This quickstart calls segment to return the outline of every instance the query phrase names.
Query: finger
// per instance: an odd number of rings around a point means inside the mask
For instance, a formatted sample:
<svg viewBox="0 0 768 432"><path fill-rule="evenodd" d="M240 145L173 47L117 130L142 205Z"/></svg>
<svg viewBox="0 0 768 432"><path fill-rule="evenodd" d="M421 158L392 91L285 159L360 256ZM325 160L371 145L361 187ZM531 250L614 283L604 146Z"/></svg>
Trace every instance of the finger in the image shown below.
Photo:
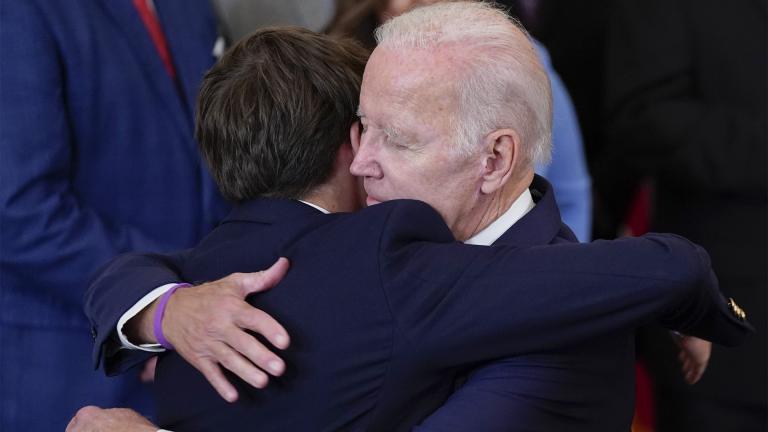
<svg viewBox="0 0 768 432"><path fill-rule="evenodd" d="M686 358L682 365L683 371L687 373L694 369L692 361L688 358Z"/></svg>
<svg viewBox="0 0 768 432"><path fill-rule="evenodd" d="M699 381L703 376L707 368L707 363L704 363L697 368L696 375L694 383Z"/></svg>
<svg viewBox="0 0 768 432"><path fill-rule="evenodd" d="M260 272L249 274L244 274L239 281L243 296L245 297L250 294L267 290L278 284L288 271L289 266L289 262L287 258L281 257L269 268Z"/></svg>
<svg viewBox="0 0 768 432"><path fill-rule="evenodd" d="M78 420L78 418L76 414L70 421L67 426L65 430L65 432L77 432Z"/></svg>
<svg viewBox="0 0 768 432"><path fill-rule="evenodd" d="M201 362L195 366L205 377L223 399L231 403L235 402L238 398L238 394L235 388L226 378L218 365L211 361L206 360Z"/></svg>
<svg viewBox="0 0 768 432"><path fill-rule="evenodd" d="M284 327L268 314L260 310L247 305L242 308L236 316L235 323L238 327L251 330L265 337L274 346L281 349L286 349L290 343L290 339L288 334Z"/></svg>
<svg viewBox="0 0 768 432"><path fill-rule="evenodd" d="M698 369L694 369L688 374L687 379L688 384L692 385L699 381L702 375L700 370Z"/></svg>
<svg viewBox="0 0 768 432"><path fill-rule="evenodd" d="M238 328L231 331L227 336L227 342L234 350L238 352L255 365L275 376L281 376L285 369L285 365L282 360L263 345L254 337Z"/></svg>
<svg viewBox="0 0 768 432"><path fill-rule="evenodd" d="M699 381L702 375L701 375L700 371L696 370L691 373L691 377L689 382L690 384L694 384Z"/></svg>
<svg viewBox="0 0 768 432"><path fill-rule="evenodd" d="M268 382L268 376L230 347L221 344L217 349L215 353L220 364L255 388L264 388Z"/></svg>
<svg viewBox="0 0 768 432"><path fill-rule="evenodd" d="M689 382L689 378L692 372L692 369L690 368L683 368L681 371L682 374L685 381L688 382Z"/></svg>
<svg viewBox="0 0 768 432"><path fill-rule="evenodd" d="M700 380L704 372L704 368L692 361L686 365L684 373L685 377L685 381L689 384L694 384Z"/></svg>
<svg viewBox="0 0 768 432"><path fill-rule="evenodd" d="M685 377L688 384L693 384L693 381L696 376L696 370L697 368L695 363L691 362L685 370Z"/></svg>
<svg viewBox="0 0 768 432"><path fill-rule="evenodd" d="M73 418L67 427L66 431L82 431L87 430L89 425L96 413L100 411L100 408L92 405L88 405L83 407L78 410Z"/></svg>

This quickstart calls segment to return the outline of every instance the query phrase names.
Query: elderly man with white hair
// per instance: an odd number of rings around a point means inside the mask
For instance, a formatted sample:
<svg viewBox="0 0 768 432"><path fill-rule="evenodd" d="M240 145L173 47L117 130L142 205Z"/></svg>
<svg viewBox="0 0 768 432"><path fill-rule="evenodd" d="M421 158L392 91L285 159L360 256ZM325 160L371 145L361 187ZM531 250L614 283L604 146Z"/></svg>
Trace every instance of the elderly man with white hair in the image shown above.
<svg viewBox="0 0 768 432"><path fill-rule="evenodd" d="M359 114L363 128L361 143L351 168L352 173L364 179L369 204L396 198L422 199L438 210L458 240L468 240L490 226L507 212L517 210L517 220L534 205L529 190L534 174L534 163L548 161L551 147L551 98L548 78L527 35L501 11L480 3L455 2L420 8L390 21L377 30L378 45L368 61L361 89Z"/></svg>
<svg viewBox="0 0 768 432"><path fill-rule="evenodd" d="M364 132L350 172L364 179L369 204L396 198L414 198L430 203L442 216L458 240L480 245L501 244L520 246L574 241L569 232L545 236L557 226L545 201L535 204L533 196L551 194L540 178L534 179L534 165L547 162L551 149L551 98L548 78L526 33L497 9L478 3L471 4L458 2L417 9L380 27L376 34L379 44L368 61L362 87L359 113ZM634 408L634 345L632 332L618 332L585 345L500 360L474 370L460 391L422 425L420 430L574 430L597 431L629 430ZM707 353L708 343L688 337L686 343L695 345ZM685 371L692 383L699 372Z"/></svg>
<svg viewBox="0 0 768 432"><path fill-rule="evenodd" d="M353 125L350 143L356 154L349 171L363 180L371 215L385 200L410 199L426 202L441 216L454 238L472 245L496 246L508 250L568 251L573 247L596 250L607 244L536 248L544 245L576 242L574 235L561 223L550 185L532 172L535 164L549 158L551 113L549 82L526 33L500 10L481 2L454 2L419 8L390 21L377 30L378 46L371 56L363 76L358 113L362 130ZM532 319L520 323L524 339L504 342L491 338L473 342L481 352L497 352L492 345L526 345L509 358L487 357L454 383L458 389L429 417L437 400L446 397L455 371L435 366L447 360L440 357L424 364L419 356L390 358L382 373L410 377L422 391L418 398L409 387L409 411L381 409L377 402L398 400L398 388L360 380L359 388L376 387L362 396L370 402L369 409L327 422L342 428L384 430L388 428L430 430L570 430L601 431L628 430L633 409L633 325L625 322L589 338L570 327L584 328L584 320L602 324L650 300L614 298L610 284L632 287L649 279L639 273L615 274L616 263L603 256L604 261L586 264L582 258L550 266L546 261L532 262L531 273L513 272L519 280L501 278L505 269L477 268L461 281L483 280L490 275L494 285L539 283L537 277L548 281L546 290L521 291L520 303L534 298L556 310L597 294L595 301L584 303L593 314L582 310L581 320L565 319L558 333L580 335L570 343L551 333L537 333L537 316L551 311L521 310L510 302L483 309L475 296L457 309L466 313L443 331L434 328L449 297L432 304L427 291L429 285L444 283L422 278L408 293L425 302L413 324L449 339L475 330L454 325L494 326L500 316L520 314ZM226 320L230 311L240 339L247 330L260 330L276 347L287 345L275 341L276 324L255 325L238 322L231 295L220 302L216 295L206 295L192 314L177 311L195 301L193 292L225 292L234 283L242 294L242 277L230 278L176 293L176 317L184 316L187 321L161 322L165 331L179 330L172 342L187 362L197 366L206 355L224 365L235 363L227 355L205 350L211 339L231 337L189 332L207 322ZM72 430L100 430L85 424L109 424L112 431L127 425L153 430L154 426L130 412L87 409L74 418ZM699 351L699 340L684 336L687 379L697 381L705 367L708 345ZM150 343L153 317L132 308L121 317ZM149 296L136 303L163 309L175 287L148 287ZM680 320L680 309L646 312L653 318ZM371 369L385 367L372 352L357 352ZM253 361L267 370L276 358L262 353ZM455 268L445 267L438 281L461 269L460 253ZM218 377L205 375L220 392L229 393ZM175 405L195 404L188 394L179 394ZM230 411L247 418L248 401ZM598 288L582 282L594 272L599 278ZM407 339L392 350L408 353L407 346L415 341ZM440 355L470 358L466 353L436 351ZM275 383L283 393L291 391L290 377L286 383ZM415 265L429 265L431 256L419 256ZM266 375L257 381L232 370L248 382L266 383ZM465 251L493 250L452 244ZM273 376L281 376L284 366L270 369ZM128 274L125 269L110 269L119 277ZM292 416L290 411L269 414L276 416ZM651 269L650 280L662 276ZM240 351L248 359L252 347ZM305 323L313 328L327 323ZM326 382L335 388L344 383Z"/></svg>

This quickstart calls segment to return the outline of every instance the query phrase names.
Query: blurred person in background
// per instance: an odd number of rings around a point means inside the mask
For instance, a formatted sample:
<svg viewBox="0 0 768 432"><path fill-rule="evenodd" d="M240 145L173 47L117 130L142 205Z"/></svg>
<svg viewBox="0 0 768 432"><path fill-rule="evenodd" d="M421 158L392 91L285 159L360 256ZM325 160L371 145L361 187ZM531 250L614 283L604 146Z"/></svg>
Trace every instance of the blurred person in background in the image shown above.
<svg viewBox="0 0 768 432"><path fill-rule="evenodd" d="M549 164L536 164L536 173L547 178L552 184L563 220L573 231L577 238L582 242L591 240L592 218L591 180L587 168L582 141L581 131L571 99L565 86L552 65L547 50L540 42L533 40L540 59L550 79L553 103L552 158ZM353 37L372 50L376 45L373 36L374 29L387 20L400 15L412 8L440 2L442 0L338 0L336 14L326 31L331 34ZM500 2L514 18L519 10L514 1Z"/></svg>
<svg viewBox="0 0 768 432"><path fill-rule="evenodd" d="M727 351L714 347L708 371L696 386L685 386L678 374L675 347L667 332L650 330L642 337L640 346L653 355L645 356L655 385L657 431L763 431L766 426L766 353L767 223L766 165L768 141L766 133L767 110L766 25L768 14L764 0L748 0L725 3L712 0L618 0L615 5L607 47L605 95L605 147L599 163L606 179L621 179L631 172L636 183L645 177L651 180L651 229L679 233L703 245L710 254L724 292L742 300L757 329L757 335L738 349ZM622 197L609 197L616 202Z"/></svg>
<svg viewBox="0 0 768 432"><path fill-rule="evenodd" d="M233 44L257 29L268 26L281 25L296 25L315 31L322 31L329 23L333 17L336 10L336 0L212 0L213 7L218 19L220 31L229 43Z"/></svg>
<svg viewBox="0 0 768 432"><path fill-rule="evenodd" d="M547 47L554 68L562 79L572 99L582 133L584 151L589 172L592 178L593 205L592 210L591 238L615 238L626 222L627 210L634 198L635 178L630 171L603 174L599 158L604 149L604 139L602 133L601 105L604 91L604 60L610 10L615 0L592 0L572 1L550 0L503 0L502 3L512 8L532 35Z"/></svg>
<svg viewBox="0 0 768 432"><path fill-rule="evenodd" d="M74 412L85 404L129 406L149 414L150 395L135 373L120 379L109 380L94 371L89 353L93 340L81 306L88 276L101 264L116 254L133 250L170 250L195 244L227 210L199 158L193 136L193 104L202 75L214 62L213 50L218 34L208 0L147 1L143 0L95 0L79 2L27 0L1 2L0 9L0 49L5 57L0 72L0 318L0 431L62 431Z"/></svg>

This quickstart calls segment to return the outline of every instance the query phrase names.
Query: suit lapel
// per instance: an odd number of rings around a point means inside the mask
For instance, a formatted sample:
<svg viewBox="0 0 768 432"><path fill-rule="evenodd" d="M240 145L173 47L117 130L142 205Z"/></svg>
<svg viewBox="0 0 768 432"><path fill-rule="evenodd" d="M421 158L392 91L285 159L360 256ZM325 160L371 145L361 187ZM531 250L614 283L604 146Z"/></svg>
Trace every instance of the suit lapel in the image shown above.
<svg viewBox="0 0 768 432"><path fill-rule="evenodd" d="M551 185L542 177L536 175L530 188L537 205L502 235L494 244L521 247L526 247L550 244L556 236L557 237L563 227L560 215Z"/></svg>
<svg viewBox="0 0 768 432"><path fill-rule="evenodd" d="M175 126L191 138L193 128L192 119L173 81L168 75L146 28L130 0L102 0L102 3L118 29L124 34L131 49L131 53L141 65L146 80L155 91L166 107L174 121Z"/></svg>

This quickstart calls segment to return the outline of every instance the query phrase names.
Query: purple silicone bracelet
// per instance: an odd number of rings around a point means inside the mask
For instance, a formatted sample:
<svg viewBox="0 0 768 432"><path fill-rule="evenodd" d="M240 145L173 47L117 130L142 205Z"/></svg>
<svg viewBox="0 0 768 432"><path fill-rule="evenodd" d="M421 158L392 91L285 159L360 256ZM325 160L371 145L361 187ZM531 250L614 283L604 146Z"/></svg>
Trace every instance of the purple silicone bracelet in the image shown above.
<svg viewBox="0 0 768 432"><path fill-rule="evenodd" d="M192 286L186 283L180 283L182 284L177 284L170 288L167 292L162 295L159 303L154 315L153 326L155 337L160 345L169 350L173 350L174 348L167 340L164 336L162 329L162 322L167 304L171 296L177 289Z"/></svg>

